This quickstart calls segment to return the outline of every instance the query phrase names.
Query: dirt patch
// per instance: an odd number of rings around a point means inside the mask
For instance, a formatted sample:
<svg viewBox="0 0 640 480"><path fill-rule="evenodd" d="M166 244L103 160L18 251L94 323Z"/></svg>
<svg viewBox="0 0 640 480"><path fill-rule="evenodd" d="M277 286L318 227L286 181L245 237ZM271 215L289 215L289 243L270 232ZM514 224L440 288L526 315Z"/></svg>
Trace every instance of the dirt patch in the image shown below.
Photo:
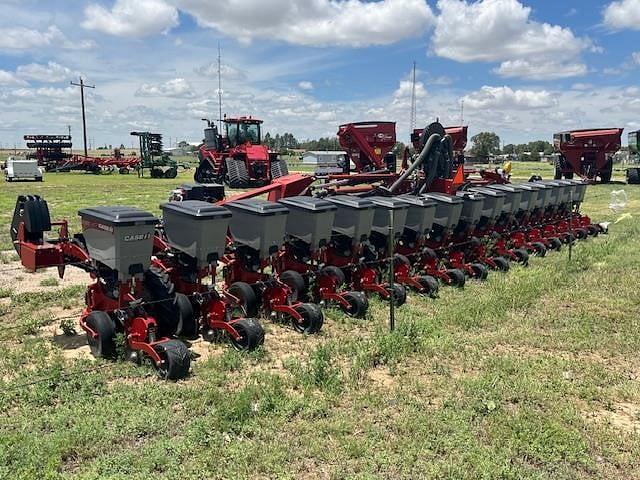
<svg viewBox="0 0 640 480"><path fill-rule="evenodd" d="M614 403L611 409L601 409L589 412L583 412L585 418L599 424L608 425L622 432L635 434L640 432L640 405L628 402Z"/></svg>
<svg viewBox="0 0 640 480"><path fill-rule="evenodd" d="M63 279L59 278L57 268L48 268L32 273L23 268L19 261L4 263L0 269L0 289L7 289L16 294L31 292L48 291L65 288L70 286L79 285L87 285L90 281L87 273L80 269L71 267L67 268Z"/></svg>
<svg viewBox="0 0 640 480"><path fill-rule="evenodd" d="M386 389L393 388L396 384L396 380L394 376L392 376L387 366L381 366L373 369L368 372L368 378L377 386Z"/></svg>

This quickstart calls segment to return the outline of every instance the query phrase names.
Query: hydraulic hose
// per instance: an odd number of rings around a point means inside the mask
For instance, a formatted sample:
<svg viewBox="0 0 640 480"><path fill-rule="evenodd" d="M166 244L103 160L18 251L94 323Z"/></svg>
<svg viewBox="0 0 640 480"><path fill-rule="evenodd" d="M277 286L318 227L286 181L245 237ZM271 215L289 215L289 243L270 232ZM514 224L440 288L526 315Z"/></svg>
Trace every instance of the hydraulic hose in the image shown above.
<svg viewBox="0 0 640 480"><path fill-rule="evenodd" d="M394 193L398 188L417 168L421 166L423 162L427 159L431 150L433 146L436 142L441 140L441 135L435 133L430 136L425 145L425 146L418 157L400 177L393 183L389 189L390 193Z"/></svg>
<svg viewBox="0 0 640 480"><path fill-rule="evenodd" d="M441 150L435 154L437 155L433 160L432 164L425 169L425 178L423 183L418 190L419 194L425 193L439 174L442 177L449 177L451 173L450 171L450 165L441 165L442 159L442 150L445 148L449 159L453 159L453 154L451 137L449 135L445 135L440 141ZM445 172L443 167L447 167Z"/></svg>

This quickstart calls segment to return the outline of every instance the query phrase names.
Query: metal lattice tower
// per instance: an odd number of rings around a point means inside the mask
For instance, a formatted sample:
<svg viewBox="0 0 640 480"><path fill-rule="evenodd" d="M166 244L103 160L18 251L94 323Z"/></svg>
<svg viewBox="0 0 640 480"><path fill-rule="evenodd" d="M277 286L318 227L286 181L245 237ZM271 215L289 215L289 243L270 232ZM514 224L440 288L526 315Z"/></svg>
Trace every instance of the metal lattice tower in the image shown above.
<svg viewBox="0 0 640 480"><path fill-rule="evenodd" d="M219 131L222 132L222 99L223 91L222 93L221 74L221 52L220 45L218 42L218 90L219 116Z"/></svg>
<svg viewBox="0 0 640 480"><path fill-rule="evenodd" d="M416 63L414 60L413 65L412 85L411 96L411 102L410 123L410 129L411 133L416 127Z"/></svg>

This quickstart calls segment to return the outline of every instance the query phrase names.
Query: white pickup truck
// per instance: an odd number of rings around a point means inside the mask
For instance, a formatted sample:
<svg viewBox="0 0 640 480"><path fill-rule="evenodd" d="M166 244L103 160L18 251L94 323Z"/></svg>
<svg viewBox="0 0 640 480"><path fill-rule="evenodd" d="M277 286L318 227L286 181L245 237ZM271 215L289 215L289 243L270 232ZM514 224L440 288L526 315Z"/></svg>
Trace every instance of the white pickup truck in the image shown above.
<svg viewBox="0 0 640 480"><path fill-rule="evenodd" d="M6 162L5 177L6 181L11 182L15 180L24 180L43 181L43 174L37 164L37 160L28 160L23 158L9 157Z"/></svg>

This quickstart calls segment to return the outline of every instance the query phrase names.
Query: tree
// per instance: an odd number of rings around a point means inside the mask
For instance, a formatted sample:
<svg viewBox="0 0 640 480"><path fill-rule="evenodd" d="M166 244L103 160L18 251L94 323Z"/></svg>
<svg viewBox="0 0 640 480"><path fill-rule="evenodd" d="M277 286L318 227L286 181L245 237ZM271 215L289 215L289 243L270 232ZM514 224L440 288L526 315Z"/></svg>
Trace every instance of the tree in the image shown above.
<svg viewBox="0 0 640 480"><path fill-rule="evenodd" d="M512 144L508 144L504 146L503 150L503 154L508 154L512 155L516 153L516 145Z"/></svg>
<svg viewBox="0 0 640 480"><path fill-rule="evenodd" d="M481 132L471 138L473 145L471 150L474 155L480 157L486 157L500 153L500 139L498 135L492 132Z"/></svg>

